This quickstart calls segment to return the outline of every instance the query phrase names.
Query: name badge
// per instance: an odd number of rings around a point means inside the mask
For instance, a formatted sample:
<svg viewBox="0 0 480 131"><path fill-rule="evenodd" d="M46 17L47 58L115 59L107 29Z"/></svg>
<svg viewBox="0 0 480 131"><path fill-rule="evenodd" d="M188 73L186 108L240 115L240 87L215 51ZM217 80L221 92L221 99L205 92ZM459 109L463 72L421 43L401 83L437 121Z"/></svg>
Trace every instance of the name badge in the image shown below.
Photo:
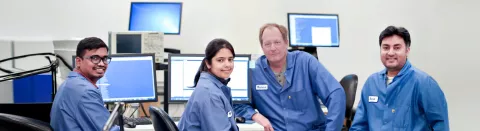
<svg viewBox="0 0 480 131"><path fill-rule="evenodd" d="M268 89L268 85L256 85L256 90L267 90Z"/></svg>
<svg viewBox="0 0 480 131"><path fill-rule="evenodd" d="M374 103L378 102L378 96L369 96L369 100L367 100L371 103Z"/></svg>
<svg viewBox="0 0 480 131"><path fill-rule="evenodd" d="M229 111L227 114L227 115L229 118L232 117L233 113L232 115L232 111Z"/></svg>

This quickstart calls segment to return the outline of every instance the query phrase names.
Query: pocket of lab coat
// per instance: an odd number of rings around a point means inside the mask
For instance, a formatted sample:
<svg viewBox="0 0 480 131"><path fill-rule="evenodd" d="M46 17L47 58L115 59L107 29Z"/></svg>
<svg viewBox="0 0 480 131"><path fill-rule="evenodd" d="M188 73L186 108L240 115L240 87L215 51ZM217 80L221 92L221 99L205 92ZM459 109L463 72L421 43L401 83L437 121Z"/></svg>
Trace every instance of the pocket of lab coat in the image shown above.
<svg viewBox="0 0 480 131"><path fill-rule="evenodd" d="M301 89L294 91L292 91L291 96L290 100L291 98L295 107L294 107L296 110L301 111L305 110L306 107L310 100L307 99L310 98L306 96L307 94L305 89L301 88Z"/></svg>
<svg viewBox="0 0 480 131"><path fill-rule="evenodd" d="M411 107L407 105L405 105L400 107L395 110L395 116L393 126L396 128L404 128L408 127L411 121Z"/></svg>

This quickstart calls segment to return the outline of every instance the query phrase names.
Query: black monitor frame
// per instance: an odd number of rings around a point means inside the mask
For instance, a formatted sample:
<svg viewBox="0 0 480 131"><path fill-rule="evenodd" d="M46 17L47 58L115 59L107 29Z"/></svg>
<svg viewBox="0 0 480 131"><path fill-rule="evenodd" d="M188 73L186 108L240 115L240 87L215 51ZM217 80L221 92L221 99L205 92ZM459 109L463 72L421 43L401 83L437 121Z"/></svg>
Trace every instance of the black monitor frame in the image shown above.
<svg viewBox="0 0 480 131"><path fill-rule="evenodd" d="M165 36L166 35L180 35L181 33L182 22L183 10L183 2L131 2L130 7L129 21L128 30L131 31L132 12L132 8L134 4L179 4L180 6L180 16L179 16L180 18L178 28L178 33L169 33L163 32Z"/></svg>
<svg viewBox="0 0 480 131"><path fill-rule="evenodd" d="M172 92L171 85L171 72L172 74L171 68L172 70L171 63L171 59L172 55L174 57L205 57L205 55L203 54L169 54L168 59L168 77L167 79L168 87L164 87L169 89L168 90L167 96L168 94L168 100L164 100L164 101L168 101L170 104L175 103L185 103L189 101L187 100L171 100L171 90ZM252 75L250 67L250 62L248 65L247 79L248 83L247 86L248 97L248 101L233 101L232 100L233 104L250 103L251 103L252 99L252 95L251 88L252 87L251 82L252 84L251 75ZM251 55L249 54L235 54L235 57L248 57L248 61L251 62Z"/></svg>
<svg viewBox="0 0 480 131"><path fill-rule="evenodd" d="M339 22L340 24L340 18L338 14L334 14L318 13L287 13L287 24L288 32L289 46L292 47L340 47L340 27ZM319 46L313 45L309 46L301 45L292 45L292 41L293 41L291 38L290 19L290 17L293 15L303 15L320 16L335 16L337 17L337 21L338 31L337 30L338 36L338 45L334 46Z"/></svg>

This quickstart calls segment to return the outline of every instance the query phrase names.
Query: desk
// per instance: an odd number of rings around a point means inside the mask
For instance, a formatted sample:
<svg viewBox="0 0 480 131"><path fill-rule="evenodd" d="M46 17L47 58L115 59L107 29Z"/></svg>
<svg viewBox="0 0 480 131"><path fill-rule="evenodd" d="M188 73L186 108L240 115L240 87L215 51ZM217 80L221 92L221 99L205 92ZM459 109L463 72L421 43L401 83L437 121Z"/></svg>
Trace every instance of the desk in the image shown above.
<svg viewBox="0 0 480 131"><path fill-rule="evenodd" d="M240 131L264 131L264 127L256 123L248 124L237 123L237 127L238 126ZM137 125L136 128L125 128L124 127L125 131L154 131L154 129L153 125ZM328 109L326 107L322 107L322 111L326 114L328 113ZM176 122L174 123L178 125L178 122Z"/></svg>
<svg viewBox="0 0 480 131"><path fill-rule="evenodd" d="M237 123L238 126L240 131L264 131L264 128L260 125L256 123L249 124L245 124ZM153 125L137 125L136 128L128 128L124 127L125 131L154 131L154 129ZM178 124L178 122L174 122L177 124Z"/></svg>

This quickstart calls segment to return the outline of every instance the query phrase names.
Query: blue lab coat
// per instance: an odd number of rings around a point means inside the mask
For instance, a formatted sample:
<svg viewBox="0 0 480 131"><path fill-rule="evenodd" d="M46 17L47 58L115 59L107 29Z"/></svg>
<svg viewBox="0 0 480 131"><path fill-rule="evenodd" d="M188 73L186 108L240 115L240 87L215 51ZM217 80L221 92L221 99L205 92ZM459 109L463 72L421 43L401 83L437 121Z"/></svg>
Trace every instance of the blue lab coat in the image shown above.
<svg viewBox="0 0 480 131"><path fill-rule="evenodd" d="M69 75L65 81L61 84L55 97L51 111L51 123L52 128L56 131L98 131L102 130L110 114L106 108L104 107L104 103L101 96L100 89L96 88L93 84L80 74L73 71ZM119 130L118 126L111 129L113 130Z"/></svg>
<svg viewBox="0 0 480 131"><path fill-rule="evenodd" d="M377 73L371 75L367 80L362 90L360 100L350 131L364 131L368 130L385 131L425 131L432 130L431 128L436 131L449 131L449 125L447 103L444 94L435 80L430 76L411 65L408 60L402 69L388 86L386 82L387 76L386 77L387 70L385 69Z"/></svg>
<svg viewBox="0 0 480 131"><path fill-rule="evenodd" d="M345 116L346 98L344 90L339 83L316 58L305 52L297 51L287 53L287 65L285 73L286 81L283 88L276 79L273 72L267 63L267 59L264 55L258 59L252 73L252 104L235 105L235 112L239 115L251 120L255 108L269 120L275 130L287 131L318 131L322 130L337 131L341 130ZM320 102L318 98L328 107L328 113L326 117L322 110Z"/></svg>
<svg viewBox="0 0 480 131"><path fill-rule="evenodd" d="M204 71L201 75L196 87L189 100L183 113L178 126L180 131L238 131L235 120L235 116L232 105L231 93L230 88L221 82L220 82L218 78L211 74Z"/></svg>

